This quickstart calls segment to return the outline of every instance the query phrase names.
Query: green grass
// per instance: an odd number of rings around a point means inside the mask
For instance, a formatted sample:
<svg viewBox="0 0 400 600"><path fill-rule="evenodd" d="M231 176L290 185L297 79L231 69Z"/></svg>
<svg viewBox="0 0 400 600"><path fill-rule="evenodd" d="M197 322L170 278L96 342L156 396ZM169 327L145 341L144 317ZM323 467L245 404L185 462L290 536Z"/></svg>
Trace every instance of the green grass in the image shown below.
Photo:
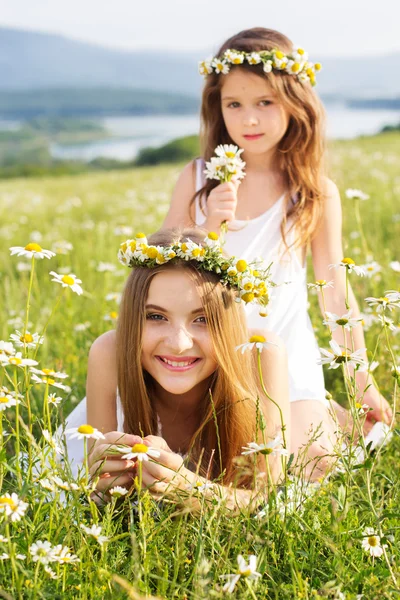
<svg viewBox="0 0 400 600"><path fill-rule="evenodd" d="M256 554L259 582L240 579L233 597L283 600L325 598L365 599L394 598L399 596L399 476L400 444L397 432L389 446L356 469L333 478L282 520L278 506L271 497L268 516L258 520L246 510L232 517L218 502L203 503L200 515L193 515L169 504L158 505L143 493L138 509L127 501L98 510L89 499L89 492L83 481L80 491L67 493L69 502L62 504L59 495L51 496L37 482L38 477L28 469L20 474L16 460L15 407L3 412L2 427L13 434L6 438L0 456L3 492L15 492L29 504L25 517L12 524L0 514L0 534L11 540L0 544L0 553L27 555L27 560L0 560L0 590L11 598L141 598L151 594L158 598L203 599L224 597L220 576L237 571L236 555ZM29 272L19 271L17 265L28 261L8 256L8 246L23 246L36 239L44 249L65 240L74 246L65 254L35 263L29 319L32 332L44 329L61 288L50 281L49 270L67 269L81 278L84 294L80 297L66 290L47 328L45 341L38 355L39 365L68 373L72 393L59 392L64 399L59 411L52 408L52 428L84 395L87 353L93 339L114 325L103 318L119 308L115 301L106 301L105 295L122 290L127 271L115 261L117 248L130 234L116 231L122 226L150 233L158 228L167 210L171 191L183 164L44 179L17 179L0 182L0 229L2 248L0 267L1 306L0 339L7 340L16 327L22 329L29 286ZM399 289L400 275L388 267L390 261L399 260L400 217L399 134L390 134L333 144L329 151L332 175L341 188L343 201L345 254L361 265L367 261L358 231L354 202L344 197L345 188L359 188L370 195L370 200L360 203L360 214L368 252L382 267L382 273L370 279L352 278L352 284L363 311L365 296L381 296L386 289ZM32 428L36 443L22 422L18 423L21 451L32 453L50 475L57 468L41 435L45 387L34 385L28 393L33 410ZM64 565L50 564L58 578L53 580L40 564L32 562L28 548L38 539L68 546L81 562ZM376 378L387 398L393 401L394 388L389 348L382 333L378 344ZM361 549L362 531L369 526L384 533L387 558L372 559ZM102 547L83 533L78 524L98 522L111 540ZM340 400L346 401L343 382L337 371L326 371L327 388ZM321 343L326 347L327 339L314 295L310 295L312 319ZM390 346L400 364L400 329L389 333ZM376 323L366 333L368 349L373 351L381 329ZM116 270L99 272L99 263L111 263ZM19 373L19 390L26 392L22 369ZM24 424L28 423L27 407L19 406ZM7 385L5 370L0 368L0 385ZM49 455L47 468L39 461L45 453ZM86 324L82 331L74 329L78 324ZM398 326L399 311L392 314Z"/></svg>

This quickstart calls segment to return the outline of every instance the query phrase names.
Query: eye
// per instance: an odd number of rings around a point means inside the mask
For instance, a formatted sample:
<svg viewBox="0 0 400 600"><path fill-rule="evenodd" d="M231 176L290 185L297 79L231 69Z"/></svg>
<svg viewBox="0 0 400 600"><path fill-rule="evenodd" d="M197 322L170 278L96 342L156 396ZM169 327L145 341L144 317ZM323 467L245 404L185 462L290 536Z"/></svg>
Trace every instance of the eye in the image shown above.
<svg viewBox="0 0 400 600"><path fill-rule="evenodd" d="M146 320L150 320L157 321L165 319L166 318L162 315L157 313L148 313L146 316Z"/></svg>
<svg viewBox="0 0 400 600"><path fill-rule="evenodd" d="M273 103L269 100L262 100L260 103L261 105L266 106L270 105Z"/></svg>
<svg viewBox="0 0 400 600"><path fill-rule="evenodd" d="M238 102L234 101L230 103L226 106L229 108L236 108L241 105Z"/></svg>
<svg viewBox="0 0 400 600"><path fill-rule="evenodd" d="M195 322L202 324L207 324L207 320L205 316L201 316L197 318L196 317Z"/></svg>

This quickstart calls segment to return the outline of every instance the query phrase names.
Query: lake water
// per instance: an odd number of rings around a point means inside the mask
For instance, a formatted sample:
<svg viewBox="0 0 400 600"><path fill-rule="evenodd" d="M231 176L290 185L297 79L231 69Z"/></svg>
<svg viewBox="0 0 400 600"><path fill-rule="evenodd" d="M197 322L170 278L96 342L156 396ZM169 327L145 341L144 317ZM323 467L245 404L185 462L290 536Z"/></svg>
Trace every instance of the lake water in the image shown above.
<svg viewBox="0 0 400 600"><path fill-rule="evenodd" d="M129 160L135 157L141 148L150 146L157 147L173 139L187 135L198 133L199 125L198 115L175 116L165 115L150 116L112 117L102 119L101 123L112 133L113 137L89 143L73 145L51 145L51 152L54 157L64 159L76 159L88 161L100 156L122 160ZM333 138L352 138L357 136L377 133L384 126L388 124L398 124L400 120L400 111L380 110L353 110L344 106L331 104L326 106L328 121L328 137Z"/></svg>

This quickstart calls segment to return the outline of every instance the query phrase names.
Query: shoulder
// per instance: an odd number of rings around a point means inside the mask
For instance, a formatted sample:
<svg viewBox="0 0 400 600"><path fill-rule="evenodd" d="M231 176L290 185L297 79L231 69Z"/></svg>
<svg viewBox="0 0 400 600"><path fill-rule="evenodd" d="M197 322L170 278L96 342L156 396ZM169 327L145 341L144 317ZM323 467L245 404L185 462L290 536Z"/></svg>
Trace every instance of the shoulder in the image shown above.
<svg viewBox="0 0 400 600"><path fill-rule="evenodd" d="M332 180L327 177L323 177L321 181L321 186L324 197L324 204L340 204L340 195L339 190L336 184Z"/></svg>
<svg viewBox="0 0 400 600"><path fill-rule="evenodd" d="M112 330L100 335L93 343L89 352L89 362L99 364L109 364L111 367L115 365L116 359L116 331Z"/></svg>
<svg viewBox="0 0 400 600"><path fill-rule="evenodd" d="M163 224L163 228L171 228L184 225L193 226L190 203L196 191L196 160L192 160L182 170L175 185L172 196L170 208L166 218Z"/></svg>

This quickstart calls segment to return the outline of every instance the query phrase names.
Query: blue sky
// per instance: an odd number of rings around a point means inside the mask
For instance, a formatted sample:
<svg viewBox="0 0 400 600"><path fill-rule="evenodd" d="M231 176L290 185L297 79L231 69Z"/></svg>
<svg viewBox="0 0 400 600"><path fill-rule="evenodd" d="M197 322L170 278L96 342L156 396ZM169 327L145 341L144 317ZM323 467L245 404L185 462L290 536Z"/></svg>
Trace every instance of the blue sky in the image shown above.
<svg viewBox="0 0 400 600"><path fill-rule="evenodd" d="M212 52L229 36L244 28L262 26L277 29L289 36L295 44L304 46L316 61L319 56L330 56L382 54L400 50L398 27L400 20L400 0L389 0L379 3L374 0L214 0L148 0L144 2L135 0L115 0L111 2L103 0L0 0L0 25L21 28L61 33L71 37L113 47L128 49L155 49Z"/></svg>

